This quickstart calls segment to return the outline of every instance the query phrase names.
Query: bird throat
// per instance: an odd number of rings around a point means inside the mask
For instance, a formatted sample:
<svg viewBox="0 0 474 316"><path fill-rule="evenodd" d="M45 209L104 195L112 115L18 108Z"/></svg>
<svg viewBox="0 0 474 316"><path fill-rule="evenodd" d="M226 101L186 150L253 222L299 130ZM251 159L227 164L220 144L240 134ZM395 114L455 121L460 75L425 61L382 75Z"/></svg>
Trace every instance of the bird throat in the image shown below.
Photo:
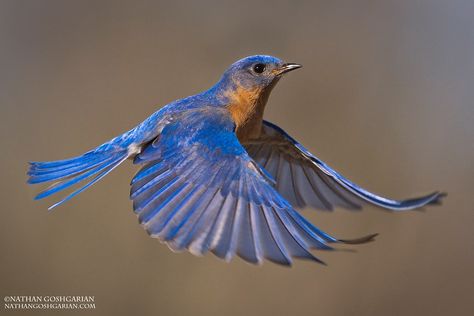
<svg viewBox="0 0 474 316"><path fill-rule="evenodd" d="M259 138L262 130L262 126L264 110L271 91L274 85L274 83L266 87L260 88L246 89L240 86L239 86L234 90L226 94L229 101L227 107L236 126L236 133L239 140L241 142Z"/></svg>

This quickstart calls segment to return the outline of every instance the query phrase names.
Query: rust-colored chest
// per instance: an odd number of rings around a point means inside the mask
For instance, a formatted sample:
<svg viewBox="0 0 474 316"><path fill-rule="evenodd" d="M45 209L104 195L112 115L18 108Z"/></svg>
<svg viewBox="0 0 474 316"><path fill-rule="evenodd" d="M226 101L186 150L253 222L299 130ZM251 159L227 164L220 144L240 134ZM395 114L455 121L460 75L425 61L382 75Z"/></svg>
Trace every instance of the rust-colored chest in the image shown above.
<svg viewBox="0 0 474 316"><path fill-rule="evenodd" d="M227 96L229 99L229 103L227 107L236 125L236 134L241 142L260 137L264 111L272 87L263 88L246 89L239 87Z"/></svg>

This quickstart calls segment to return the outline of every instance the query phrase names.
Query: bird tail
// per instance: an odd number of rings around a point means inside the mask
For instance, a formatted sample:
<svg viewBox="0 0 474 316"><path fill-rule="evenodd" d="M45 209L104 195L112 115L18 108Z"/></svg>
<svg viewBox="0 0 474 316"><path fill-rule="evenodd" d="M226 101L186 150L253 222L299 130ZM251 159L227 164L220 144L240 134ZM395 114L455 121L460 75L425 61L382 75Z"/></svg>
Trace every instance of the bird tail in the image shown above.
<svg viewBox="0 0 474 316"><path fill-rule="evenodd" d="M58 202L49 207L49 210L67 201L91 186L112 171L132 154L127 148L108 148L104 151L104 146L101 146L96 149L88 152L80 156L68 159L62 160L43 162L31 162L27 174L29 178L27 182L30 184L37 184L45 182L56 181L47 188L38 194L35 198L36 200L44 198L61 191L69 188L77 184L81 183L80 187Z"/></svg>

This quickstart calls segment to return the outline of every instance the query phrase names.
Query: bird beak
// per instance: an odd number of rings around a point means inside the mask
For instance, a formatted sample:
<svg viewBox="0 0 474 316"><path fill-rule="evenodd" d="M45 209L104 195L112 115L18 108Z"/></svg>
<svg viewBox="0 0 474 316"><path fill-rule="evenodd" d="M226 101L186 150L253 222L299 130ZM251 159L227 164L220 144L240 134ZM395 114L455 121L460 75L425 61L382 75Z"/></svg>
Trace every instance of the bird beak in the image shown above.
<svg viewBox="0 0 474 316"><path fill-rule="evenodd" d="M285 63L280 67L276 69L275 70L277 75L281 75L285 73L290 72L290 71L298 69L302 67L302 65L294 63Z"/></svg>

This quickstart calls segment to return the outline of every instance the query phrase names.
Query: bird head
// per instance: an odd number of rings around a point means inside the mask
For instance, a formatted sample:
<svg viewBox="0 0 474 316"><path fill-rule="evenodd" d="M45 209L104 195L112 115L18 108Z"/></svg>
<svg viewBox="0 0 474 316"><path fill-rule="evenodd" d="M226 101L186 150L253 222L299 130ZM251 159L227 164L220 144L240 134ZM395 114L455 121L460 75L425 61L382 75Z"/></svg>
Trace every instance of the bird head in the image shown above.
<svg viewBox="0 0 474 316"><path fill-rule="evenodd" d="M254 90L264 90L268 87L272 87L281 77L282 75L291 71L302 67L301 65L293 63L285 63L280 59L272 56L262 55L254 55L242 59L236 62L229 67L224 74L223 78L228 87L226 88L237 88L244 89L249 91Z"/></svg>
<svg viewBox="0 0 474 316"><path fill-rule="evenodd" d="M219 100L219 104L226 106L229 110L237 126L237 130L245 128L247 131L258 130L263 116L263 112L271 90L283 75L291 71L302 67L301 65L293 63L285 63L280 59L272 56L262 55L256 55L244 58L234 63L227 69L219 82L210 90L215 97ZM252 125L249 129L249 124Z"/></svg>

